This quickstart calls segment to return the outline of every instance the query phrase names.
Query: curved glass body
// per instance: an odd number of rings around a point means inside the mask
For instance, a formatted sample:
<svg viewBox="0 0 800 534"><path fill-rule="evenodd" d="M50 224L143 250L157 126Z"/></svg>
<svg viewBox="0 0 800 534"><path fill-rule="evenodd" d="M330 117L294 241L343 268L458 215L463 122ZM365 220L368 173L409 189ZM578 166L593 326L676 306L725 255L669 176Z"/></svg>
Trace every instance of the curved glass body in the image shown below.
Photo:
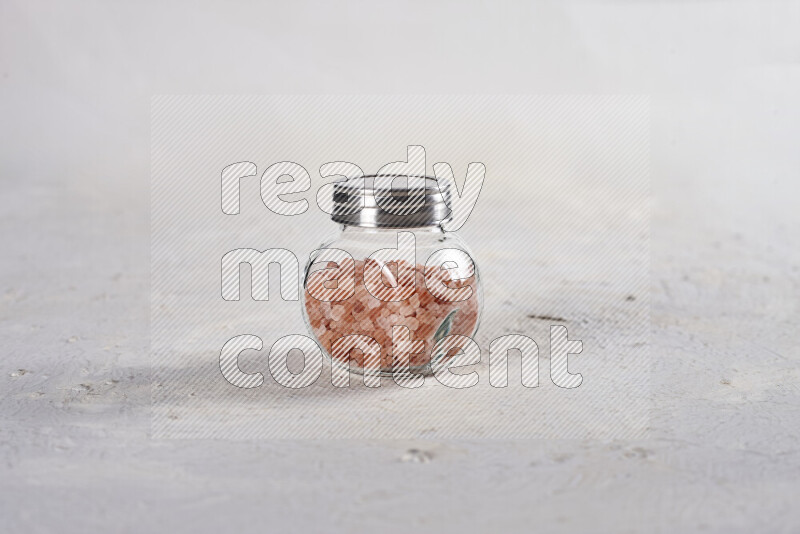
<svg viewBox="0 0 800 534"><path fill-rule="evenodd" d="M430 374L432 360L435 365L456 355L478 328L483 298L479 273L468 247L458 235L444 231L439 225L414 228L369 228L342 225L340 232L313 252L305 268L303 306L303 314L308 328L333 363L357 372L389 375L407 367L410 372Z"/></svg>

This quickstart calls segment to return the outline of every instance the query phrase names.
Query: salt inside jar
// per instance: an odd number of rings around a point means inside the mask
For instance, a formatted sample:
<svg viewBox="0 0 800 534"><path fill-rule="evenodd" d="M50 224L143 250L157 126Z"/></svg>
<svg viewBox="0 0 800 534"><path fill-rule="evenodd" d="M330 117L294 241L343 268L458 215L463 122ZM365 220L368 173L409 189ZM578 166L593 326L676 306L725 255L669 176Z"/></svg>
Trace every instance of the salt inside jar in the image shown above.
<svg viewBox="0 0 800 534"><path fill-rule="evenodd" d="M450 216L450 192L434 178L406 176L370 176L350 179L334 184L332 220L341 225L339 233L312 253L305 270L303 309L307 326L333 363L357 372L390 375L400 369L426 374L432 372L432 364L442 363L459 353L477 329L482 305L482 291L478 270L464 241L454 233L445 231L442 225Z"/></svg>

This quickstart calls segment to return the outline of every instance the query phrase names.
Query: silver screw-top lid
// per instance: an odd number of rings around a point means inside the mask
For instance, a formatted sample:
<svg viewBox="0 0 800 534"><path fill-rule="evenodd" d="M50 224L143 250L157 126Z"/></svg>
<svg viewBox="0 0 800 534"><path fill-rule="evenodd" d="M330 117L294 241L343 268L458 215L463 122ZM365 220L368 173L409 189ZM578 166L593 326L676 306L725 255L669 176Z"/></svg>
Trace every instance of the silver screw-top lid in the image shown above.
<svg viewBox="0 0 800 534"><path fill-rule="evenodd" d="M450 191L444 184L431 177L391 175L375 175L361 178L352 178L334 184L332 221L348 225L367 227L385 227L402 228L432 226L439 224L450 217Z"/></svg>

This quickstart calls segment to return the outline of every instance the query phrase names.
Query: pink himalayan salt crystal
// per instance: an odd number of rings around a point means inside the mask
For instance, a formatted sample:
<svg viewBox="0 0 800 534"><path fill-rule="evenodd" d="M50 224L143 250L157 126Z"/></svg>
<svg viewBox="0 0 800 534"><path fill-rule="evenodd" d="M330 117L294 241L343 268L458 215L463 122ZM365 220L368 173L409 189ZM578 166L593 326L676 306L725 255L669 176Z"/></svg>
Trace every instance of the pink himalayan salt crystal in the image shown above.
<svg viewBox="0 0 800 534"><path fill-rule="evenodd" d="M394 359L392 341L392 325L404 325L410 329L412 341L423 341L423 352L409 354L411 366L421 366L429 361L430 351L435 343L433 335L450 312L456 310L449 333L470 336L477 322L478 305L476 295L464 302L448 302L439 300L428 291L422 277L425 269L421 264L416 266L416 291L404 302L385 302L375 298L367 292L363 285L363 261L357 261L355 266L356 284L354 295L349 299L339 302L319 301L310 296L312 290L317 289L328 281L324 271L309 274L305 304L314 334L328 353L343 361L350 359L354 365L363 367L364 353L358 350L350 351L349 355L340 351L334 354L332 350L333 343L341 337L351 334L362 334L370 336L381 345L381 368L390 372ZM444 281L447 287L455 288L473 284L475 279L450 281L446 270L441 273L432 271L438 280ZM449 358L458 351L455 347L450 351Z"/></svg>
<svg viewBox="0 0 800 534"><path fill-rule="evenodd" d="M334 305L331 309L330 316L333 321L340 321L344 315L345 311L344 307L340 305Z"/></svg>
<svg viewBox="0 0 800 534"><path fill-rule="evenodd" d="M429 310L422 308L416 310L415 316L420 323L427 323L433 320L433 316Z"/></svg>

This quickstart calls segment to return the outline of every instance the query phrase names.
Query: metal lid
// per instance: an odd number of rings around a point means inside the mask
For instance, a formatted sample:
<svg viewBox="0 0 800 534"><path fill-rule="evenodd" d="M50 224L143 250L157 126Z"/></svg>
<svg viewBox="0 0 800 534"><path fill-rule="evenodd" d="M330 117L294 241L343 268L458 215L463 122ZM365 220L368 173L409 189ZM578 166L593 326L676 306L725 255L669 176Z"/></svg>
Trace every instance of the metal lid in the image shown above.
<svg viewBox="0 0 800 534"><path fill-rule="evenodd" d="M334 184L332 220L342 224L365 227L390 227L399 228L420 227L437 225L450 218L450 191L435 179L431 177L396 175L374 175L361 178L351 178Z"/></svg>

